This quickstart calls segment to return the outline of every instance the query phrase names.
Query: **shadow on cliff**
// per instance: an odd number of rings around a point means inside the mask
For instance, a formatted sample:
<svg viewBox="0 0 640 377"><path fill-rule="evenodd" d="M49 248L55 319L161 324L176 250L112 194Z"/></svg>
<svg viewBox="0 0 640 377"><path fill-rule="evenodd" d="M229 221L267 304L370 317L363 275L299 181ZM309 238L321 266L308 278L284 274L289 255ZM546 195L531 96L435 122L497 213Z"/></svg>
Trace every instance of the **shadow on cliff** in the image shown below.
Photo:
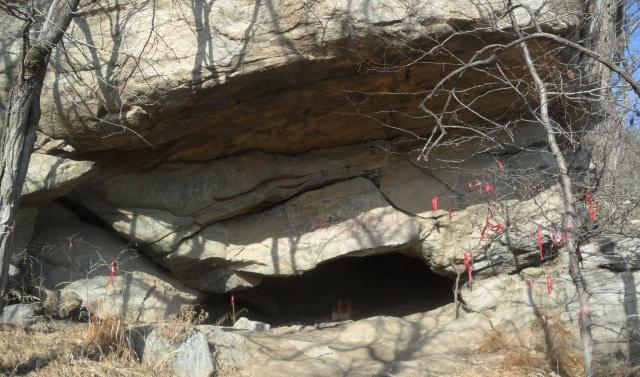
<svg viewBox="0 0 640 377"><path fill-rule="evenodd" d="M126 92L127 81L138 69L155 27L155 18L156 0L145 0L140 2L123 4L118 0L107 8L100 6L88 16L99 16L104 22L99 29L91 28L86 17L75 17L67 36L55 50L52 61L55 75L52 88L53 100L60 122L55 126L65 128L72 134L79 131L73 129L79 126L76 122L82 122L88 115L88 121L97 123L115 133L124 132L123 96ZM139 56L121 50L127 29L150 4L153 11L151 30ZM135 64L129 73L121 71L133 60ZM78 36L73 36L76 26L80 32ZM63 98L73 105L63 104ZM87 98L86 93L92 93L92 98ZM102 135L105 131L92 130ZM91 133L91 130L85 131L79 133ZM99 35L93 36L97 30Z"/></svg>
<svg viewBox="0 0 640 377"><path fill-rule="evenodd" d="M640 315L638 311L638 299L637 284L634 274L638 266L632 265L632 260L626 260L621 255L616 252L617 245L616 241L604 237L600 242L599 253L607 260L607 265L599 266L601 268L606 268L615 272L619 275L623 285L623 290L621 298L625 320L621 325L620 329L614 328L609 330L619 334L620 339L620 343L626 345L625 368L629 370L636 370L640 364Z"/></svg>

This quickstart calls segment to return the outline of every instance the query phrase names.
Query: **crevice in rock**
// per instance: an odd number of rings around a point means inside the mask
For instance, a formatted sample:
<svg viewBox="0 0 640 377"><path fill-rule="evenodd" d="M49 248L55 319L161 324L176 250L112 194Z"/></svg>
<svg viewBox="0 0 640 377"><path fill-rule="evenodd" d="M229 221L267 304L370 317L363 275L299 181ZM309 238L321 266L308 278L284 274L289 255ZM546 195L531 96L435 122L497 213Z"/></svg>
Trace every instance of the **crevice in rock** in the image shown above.
<svg viewBox="0 0 640 377"><path fill-rule="evenodd" d="M268 211L309 192L319 190L337 183L344 182L359 178L364 178L370 180L375 186L379 188L379 183L376 178L378 169L373 169L375 170L366 171L359 175L330 179L323 182L316 186L311 186L309 189L301 191L289 197L285 200L278 202L267 202L253 208L248 212L235 216L206 224L202 224L200 229L180 239L180 241L176 243L176 247L166 254L169 254L177 250L180 244L192 238L197 236L205 229L209 226L218 222L241 219L240 218L253 215L257 213ZM396 209L411 216L416 216L415 214L411 214L399 208L395 208L391 202L378 190L378 191L389 204Z"/></svg>
<svg viewBox="0 0 640 377"><path fill-rule="evenodd" d="M142 257L144 257L155 264L158 268L170 275L172 275L168 269L151 256L157 254L148 248L147 244L136 240L132 240L118 233L109 223L105 221L92 211L69 197L61 197L55 201L64 206L76 214L81 221L99 228L128 244Z"/></svg>
<svg viewBox="0 0 640 377"><path fill-rule="evenodd" d="M235 292L236 311L250 319L266 322L276 326L295 324L314 324L339 320L364 318L383 315L392 316L403 316L415 313L428 311L453 302L453 280L433 273L423 260L396 251L386 254L362 257L343 257L323 263L314 269L297 276L281 277L264 277L262 283L254 288ZM210 320L215 321L220 319L230 312L229 294L213 296L203 302L203 306L210 315ZM335 314L339 306L343 315ZM224 324L231 324L228 316ZM351 314L344 314L350 309Z"/></svg>
<svg viewBox="0 0 640 377"><path fill-rule="evenodd" d="M56 200L57 202L67 208L75 214L80 220L84 222L95 226L107 231L112 234L116 235L117 237L128 242L132 241L126 239L119 234L112 228L110 224L105 221L100 217L92 211L74 200L68 197L62 197Z"/></svg>

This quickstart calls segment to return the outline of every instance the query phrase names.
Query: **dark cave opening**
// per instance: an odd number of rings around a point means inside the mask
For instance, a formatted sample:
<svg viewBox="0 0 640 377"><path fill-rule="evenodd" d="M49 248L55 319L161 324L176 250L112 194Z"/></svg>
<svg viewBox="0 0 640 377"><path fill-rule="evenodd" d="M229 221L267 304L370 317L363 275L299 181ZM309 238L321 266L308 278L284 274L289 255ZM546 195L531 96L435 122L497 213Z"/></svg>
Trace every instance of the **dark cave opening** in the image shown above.
<svg viewBox="0 0 640 377"><path fill-rule="evenodd" d="M355 320L375 316L402 316L427 311L452 302L453 280L433 273L423 261L397 252L374 256L340 258L322 264L302 275L281 277L266 277L259 286L234 293L238 317L244 316L250 319L269 323L274 326L297 324L307 325L338 320L353 319ZM214 297L205 301L204 306L210 315L210 320L216 321L230 311L230 294ZM220 324L229 325L231 320L228 319Z"/></svg>

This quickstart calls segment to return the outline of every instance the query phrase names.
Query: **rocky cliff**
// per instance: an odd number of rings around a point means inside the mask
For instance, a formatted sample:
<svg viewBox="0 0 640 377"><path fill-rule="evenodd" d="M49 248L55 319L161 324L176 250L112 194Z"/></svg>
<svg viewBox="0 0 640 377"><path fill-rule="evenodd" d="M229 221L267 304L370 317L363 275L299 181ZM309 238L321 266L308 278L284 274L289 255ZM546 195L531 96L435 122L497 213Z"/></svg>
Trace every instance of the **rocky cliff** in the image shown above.
<svg viewBox="0 0 640 377"><path fill-rule="evenodd" d="M557 253L551 236L560 222L553 209L560 207L559 196L551 179L555 164L544 146L544 135L535 123L521 121L522 97L497 90L491 71L465 73L455 82L473 106L450 110L458 122L473 127L500 120L510 125L509 133L496 135L512 147L497 151L471 138L466 142L437 149L429 162L416 162L416 149L425 141L435 124L417 108L428 90L481 47L513 38L502 0L420 1L151 1L112 1L89 9L84 16L75 19L63 45L56 50L43 90L40 131L23 194L21 240L15 250L15 275L32 273L45 288L73 291L97 314L119 313L138 321L151 321L178 312L182 304L195 304L215 295L259 286L266 277L298 276L334 259L399 252L452 281L464 271L464 252L482 245L484 252L473 262L478 288L462 297L470 312L483 312L514 298L499 292L526 268L541 266L538 244L531 237L533 223L542 226L547 260L553 261ZM528 0L546 31L571 36L579 25L574 2ZM1 17L3 56L0 66L0 112L16 72L19 24ZM496 224L507 224L507 230L491 243L481 236L489 208ZM503 51L496 67L512 67L514 75L523 72L519 49ZM514 177L525 177L537 190L513 196ZM565 55L548 52L543 58L561 65ZM531 25L529 14L518 10L517 19L522 26ZM552 47L539 42L533 52L553 51ZM445 97L430 103L434 110L442 107ZM633 275L638 263L619 271ZM113 261L119 266L113 279ZM614 326L624 326L616 316Z"/></svg>

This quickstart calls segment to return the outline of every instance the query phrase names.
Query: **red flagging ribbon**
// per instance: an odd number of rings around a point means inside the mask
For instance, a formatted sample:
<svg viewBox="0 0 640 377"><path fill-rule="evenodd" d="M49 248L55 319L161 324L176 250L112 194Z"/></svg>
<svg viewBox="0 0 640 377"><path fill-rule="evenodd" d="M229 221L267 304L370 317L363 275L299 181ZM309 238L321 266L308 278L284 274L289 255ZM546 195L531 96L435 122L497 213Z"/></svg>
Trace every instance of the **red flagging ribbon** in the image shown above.
<svg viewBox="0 0 640 377"><path fill-rule="evenodd" d="M235 306L235 297L234 293L231 293L230 298L230 304L231 306Z"/></svg>
<svg viewBox="0 0 640 377"><path fill-rule="evenodd" d="M589 204L588 212L590 217L592 221L596 221L597 217L597 216L594 204L592 200Z"/></svg>
<svg viewBox="0 0 640 377"><path fill-rule="evenodd" d="M486 238L486 233L487 229L497 233L504 231L505 227L504 224L500 223L493 225L489 219L487 219L485 223L485 225L482 231L481 232L481 238L484 239Z"/></svg>
<svg viewBox="0 0 640 377"><path fill-rule="evenodd" d="M482 182L478 179L477 178L475 182L471 181L469 181L467 185L469 190L469 191L473 191L476 189L481 189L482 187Z"/></svg>
<svg viewBox="0 0 640 377"><path fill-rule="evenodd" d="M552 280L551 276L547 276L546 281L546 283L548 294L551 294L553 287L553 278Z"/></svg>
<svg viewBox="0 0 640 377"><path fill-rule="evenodd" d="M113 283L118 272L118 262L115 260L114 259L111 263L110 270L110 274L108 280L108 285L114 284Z"/></svg>
<svg viewBox="0 0 640 377"><path fill-rule="evenodd" d="M473 280L473 261L474 257L473 253L468 251L464 253L464 265L467 271L468 275L468 279L471 283Z"/></svg>
<svg viewBox="0 0 640 377"><path fill-rule="evenodd" d="M540 258L541 261L544 261L543 247L542 238L542 233L540 225L538 225L537 228L537 240Z"/></svg>
<svg viewBox="0 0 640 377"><path fill-rule="evenodd" d="M438 210L438 202L439 200L437 195L434 195L432 198L432 210L434 211Z"/></svg>
<svg viewBox="0 0 640 377"><path fill-rule="evenodd" d="M595 206L592 195L591 196L590 189L591 191L590 187L585 194L584 199L586 201L589 203L588 212L589 216L592 221L596 221L597 217Z"/></svg>
<svg viewBox="0 0 640 377"><path fill-rule="evenodd" d="M555 245L560 245L567 242L568 238L568 234L565 230L561 232L556 232L551 234L552 243Z"/></svg>
<svg viewBox="0 0 640 377"><path fill-rule="evenodd" d="M505 172L506 169L504 164L499 160L496 160L496 164L501 172Z"/></svg>
<svg viewBox="0 0 640 377"><path fill-rule="evenodd" d="M449 208L448 211L449 220L451 221L453 213L453 212L452 208Z"/></svg>
<svg viewBox="0 0 640 377"><path fill-rule="evenodd" d="M489 182L485 182L484 187L486 193L488 194L492 192L493 191L493 187L492 186Z"/></svg>

